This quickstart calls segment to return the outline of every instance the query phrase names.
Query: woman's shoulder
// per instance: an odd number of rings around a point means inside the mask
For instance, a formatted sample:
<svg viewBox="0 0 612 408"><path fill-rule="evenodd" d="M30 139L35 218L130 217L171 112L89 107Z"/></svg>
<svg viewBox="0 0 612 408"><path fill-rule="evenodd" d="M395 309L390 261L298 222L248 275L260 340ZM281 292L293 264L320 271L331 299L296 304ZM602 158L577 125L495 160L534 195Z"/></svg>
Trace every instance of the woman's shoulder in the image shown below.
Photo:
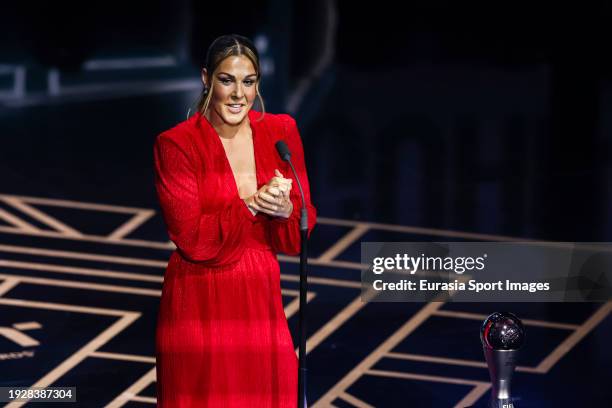
<svg viewBox="0 0 612 408"><path fill-rule="evenodd" d="M262 122L266 122L279 123L295 122L295 120L290 114L286 113L272 113L266 112L263 116ZM251 110L250 114L252 119L258 120L261 117L262 113L258 111Z"/></svg>
<svg viewBox="0 0 612 408"><path fill-rule="evenodd" d="M280 133L286 135L291 127L296 126L296 122L294 118L288 113L270 113L266 112L263 117L261 112L251 110L250 115L250 119L256 123L261 123L270 131L276 134Z"/></svg>
<svg viewBox="0 0 612 408"><path fill-rule="evenodd" d="M156 138L156 144L161 141L172 142L180 146L184 146L191 143L190 140L197 131L198 126L197 116L199 115L196 114L181 122L180 122L158 134Z"/></svg>

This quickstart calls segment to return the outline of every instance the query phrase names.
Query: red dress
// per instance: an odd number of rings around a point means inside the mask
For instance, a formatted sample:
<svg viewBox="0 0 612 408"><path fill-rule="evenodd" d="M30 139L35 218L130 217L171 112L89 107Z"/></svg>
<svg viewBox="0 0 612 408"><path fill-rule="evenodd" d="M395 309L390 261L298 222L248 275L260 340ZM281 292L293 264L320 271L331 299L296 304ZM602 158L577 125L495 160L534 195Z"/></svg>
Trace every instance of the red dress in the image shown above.
<svg viewBox="0 0 612 408"><path fill-rule="evenodd" d="M157 399L159 407L295 407L297 403L297 359L284 311L280 286L280 271L276 253L297 254L300 248L299 220L301 204L296 180L290 194L294 210L288 220L261 213L253 216L240 197L232 171L219 136L205 116L198 114L157 136L154 147L155 184L160 205L170 239L178 246L170 258L165 275L156 329ZM280 159L275 148L275 141L284 139L292 152L292 159L306 196L309 219L309 236L316 220L316 210L311 203L302 144L295 120L287 114L266 114L261 122L256 122L262 113L251 110L248 114L252 131L258 189L274 177L274 169L278 168L285 178L293 178L289 165Z"/></svg>

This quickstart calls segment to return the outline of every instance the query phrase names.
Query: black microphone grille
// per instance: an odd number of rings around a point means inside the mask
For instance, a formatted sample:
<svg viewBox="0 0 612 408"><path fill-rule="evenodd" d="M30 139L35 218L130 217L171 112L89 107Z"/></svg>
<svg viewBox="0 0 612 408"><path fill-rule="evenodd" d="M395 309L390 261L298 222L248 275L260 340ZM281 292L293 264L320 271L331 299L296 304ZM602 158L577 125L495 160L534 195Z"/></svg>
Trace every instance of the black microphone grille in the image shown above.
<svg viewBox="0 0 612 408"><path fill-rule="evenodd" d="M287 145L283 140L280 140L276 142L275 146L279 155L282 159L282 160L286 161L290 160L291 156L290 150L289 149Z"/></svg>

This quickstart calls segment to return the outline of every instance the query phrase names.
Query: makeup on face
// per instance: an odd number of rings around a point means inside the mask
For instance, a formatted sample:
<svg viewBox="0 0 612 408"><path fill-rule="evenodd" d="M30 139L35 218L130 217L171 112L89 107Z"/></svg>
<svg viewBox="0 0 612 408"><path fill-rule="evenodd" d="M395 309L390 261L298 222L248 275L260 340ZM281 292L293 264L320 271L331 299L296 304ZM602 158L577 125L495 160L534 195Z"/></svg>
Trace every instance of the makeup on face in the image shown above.
<svg viewBox="0 0 612 408"><path fill-rule="evenodd" d="M212 99L211 104L213 109L226 123L233 124L241 123L252 106L257 93L257 74L251 61L246 56L231 56L222 61L215 73Z"/></svg>

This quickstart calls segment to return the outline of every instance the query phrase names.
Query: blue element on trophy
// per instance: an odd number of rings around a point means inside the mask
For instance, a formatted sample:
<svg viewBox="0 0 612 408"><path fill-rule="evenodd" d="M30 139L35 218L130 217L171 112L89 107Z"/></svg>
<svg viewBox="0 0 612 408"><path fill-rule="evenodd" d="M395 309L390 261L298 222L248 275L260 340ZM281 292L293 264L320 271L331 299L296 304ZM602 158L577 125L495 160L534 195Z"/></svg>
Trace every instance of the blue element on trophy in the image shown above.
<svg viewBox="0 0 612 408"><path fill-rule="evenodd" d="M492 314L483 322L480 332L480 336L492 384L490 408L518 408L512 403L511 390L511 380L515 369L518 352L525 340L525 330L521 321L514 314L507 312L497 312Z"/></svg>

